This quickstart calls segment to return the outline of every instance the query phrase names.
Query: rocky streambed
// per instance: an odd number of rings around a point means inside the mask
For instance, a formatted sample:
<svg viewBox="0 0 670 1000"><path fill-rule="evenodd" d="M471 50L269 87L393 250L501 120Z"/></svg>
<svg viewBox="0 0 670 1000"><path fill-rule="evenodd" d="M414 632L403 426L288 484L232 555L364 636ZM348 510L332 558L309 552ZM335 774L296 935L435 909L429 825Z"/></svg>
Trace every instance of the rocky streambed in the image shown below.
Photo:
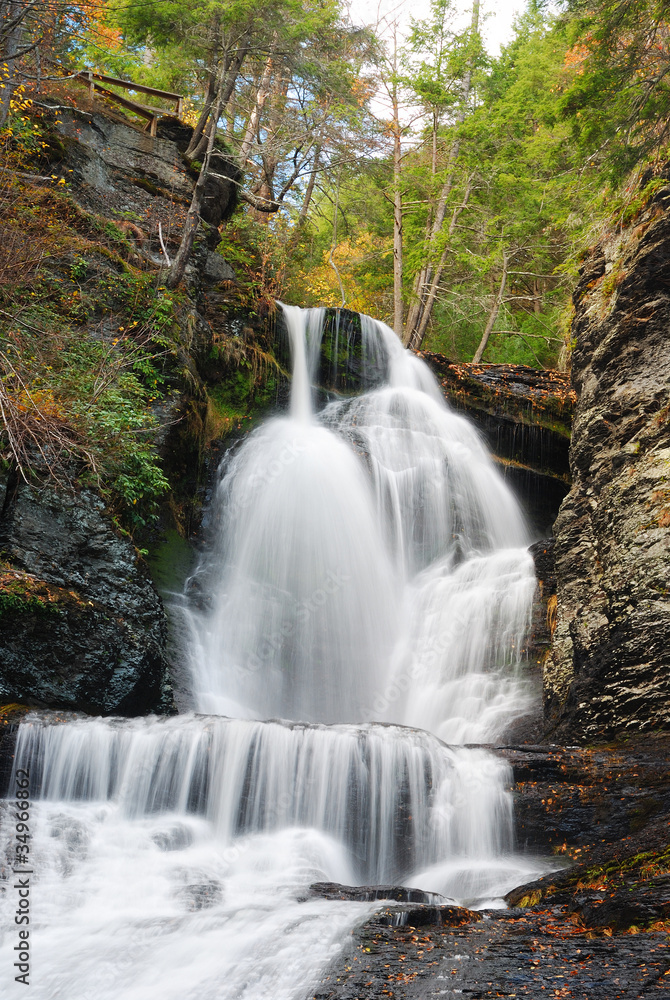
<svg viewBox="0 0 670 1000"><path fill-rule="evenodd" d="M373 998L486 997L562 997L630 1000L667 993L670 982L670 736L657 736L592 747L564 747L549 744L488 747L512 766L516 845L531 857L544 856L554 868L550 874L515 888L506 897L507 909L469 910L430 892L395 886L348 887L335 884L315 884L301 902L314 897L365 902L379 900L379 909L352 934L343 952L309 996L316 1000L369 1000ZM0 776L3 786L11 769L17 727L24 712L10 707L0 714Z"/></svg>
<svg viewBox="0 0 670 1000"><path fill-rule="evenodd" d="M459 919L443 925L391 927L375 917L358 932L345 959L329 972L312 996L314 1000L369 1000L393 997L402 1000L420 998L551 997L584 998L591 1000L621 1000L666 994L670 959L667 930L616 937L582 931L558 908L549 909L490 911L468 921Z"/></svg>
<svg viewBox="0 0 670 1000"><path fill-rule="evenodd" d="M626 742L616 747L572 748L544 745L493 748L513 765L517 844L530 852L555 858L557 871L507 894L508 909L473 911L389 891L387 903L353 935L349 947L313 993L313 1000L367 1000L371 998L488 997L566 997L611 1000L663 995L670 989L670 737ZM337 898L335 887L327 888Z"/></svg>

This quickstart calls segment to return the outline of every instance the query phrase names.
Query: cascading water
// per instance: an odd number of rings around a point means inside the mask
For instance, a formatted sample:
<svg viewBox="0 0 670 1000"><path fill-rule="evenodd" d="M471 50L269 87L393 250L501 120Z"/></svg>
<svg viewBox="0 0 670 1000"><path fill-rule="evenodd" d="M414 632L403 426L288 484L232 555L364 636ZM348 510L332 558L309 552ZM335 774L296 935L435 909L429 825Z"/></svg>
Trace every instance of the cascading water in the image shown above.
<svg viewBox="0 0 670 1000"><path fill-rule="evenodd" d="M331 403L315 418L309 388L318 357L325 312L285 307L295 362L291 416L269 421L233 459L220 485L218 500L223 526L208 585L213 594L214 609L192 619L196 704L199 710L259 719L271 716L326 723L384 720L426 729L451 742L486 742L529 707L529 690L514 671L526 631L535 583L524 524L517 505L468 422L448 409L427 366L405 350L389 327L362 316L363 365L381 385L356 398Z"/></svg>
<svg viewBox="0 0 670 1000"><path fill-rule="evenodd" d="M362 316L362 396L332 402L315 415L311 388L320 353L325 312L283 307L291 339L294 370L290 414L262 425L229 461L216 498L221 531L199 574L210 605L188 613L195 709L205 714L131 720L31 716L20 726L15 767L29 770L35 805L30 858L34 883L34 997L79 1000L302 998L352 929L375 905L307 899L310 882L403 883L482 905L524 879L534 866L513 854L510 773L503 762L483 751L443 744L491 741L531 700L517 669L535 586L524 527L514 501L494 469L473 429L447 408L426 365L405 351L388 327ZM0 981L13 986L11 932L0 952ZM0 902L2 927L11 927L10 892Z"/></svg>

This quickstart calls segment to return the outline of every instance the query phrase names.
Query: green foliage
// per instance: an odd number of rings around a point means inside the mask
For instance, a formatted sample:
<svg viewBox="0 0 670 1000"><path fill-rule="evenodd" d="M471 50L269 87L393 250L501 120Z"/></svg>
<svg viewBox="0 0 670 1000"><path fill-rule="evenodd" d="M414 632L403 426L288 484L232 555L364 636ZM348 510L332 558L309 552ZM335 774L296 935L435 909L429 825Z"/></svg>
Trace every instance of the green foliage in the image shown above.
<svg viewBox="0 0 670 1000"><path fill-rule="evenodd" d="M86 260L79 255L76 255L70 268L70 273L73 280L77 281L86 276L88 269L88 264Z"/></svg>
<svg viewBox="0 0 670 1000"><path fill-rule="evenodd" d="M665 149L668 143L670 126L670 2L663 0L569 0L565 19L570 45L567 58L580 69L562 98L560 109L581 147L604 164L612 180L619 184L634 166L653 153Z"/></svg>
<svg viewBox="0 0 670 1000"><path fill-rule="evenodd" d="M42 582L35 580L32 576L15 570L2 554L0 554L0 616L5 615L35 614L40 615L59 614L59 609L56 603L50 600L48 590Z"/></svg>
<svg viewBox="0 0 670 1000"><path fill-rule="evenodd" d="M25 596L16 592L6 591L0 591L0 616L7 615L27 614L34 613L47 615L49 614L58 613L58 609L51 603L34 596Z"/></svg>
<svg viewBox="0 0 670 1000"><path fill-rule="evenodd" d="M157 354L127 338L116 338L111 342L93 338L88 331L64 325L60 316L46 308L33 306L24 312L25 324L43 324L44 332L38 335L18 321L16 335L2 345L19 368L31 400L44 419L67 420L88 456L89 475L113 505L118 503L132 526L142 525L156 515L156 502L169 487L152 444L152 435L157 426L152 406L164 393L164 378L157 364ZM49 331L58 331L58 343L49 342ZM12 385L9 372L7 382Z"/></svg>
<svg viewBox="0 0 670 1000"><path fill-rule="evenodd" d="M286 289L286 272L291 258L290 225L287 216L282 213L272 217L266 222L257 219L248 214L237 214L227 225L221 234L221 241L216 250L235 271L238 286L237 293L238 301L249 308L256 309L259 304L283 299Z"/></svg>
<svg viewBox="0 0 670 1000"><path fill-rule="evenodd" d="M0 258L0 371L3 417L0 439L6 451L12 433L20 439L33 426L37 437L58 442L58 450L47 451L59 482L66 483L79 471L79 478L97 485L122 524L132 529L146 525L157 516L158 502L169 486L154 445L158 408L169 396L179 351L181 293L165 291L153 274L135 269L123 256L131 251L126 236L114 225L81 210L65 195L50 191L17 193L13 195L9 225L18 218L27 242L13 245L5 238L3 249L14 266L5 271ZM39 476L47 471L37 454L25 453ZM22 260L23 246L29 254L23 270L15 265ZM43 240L49 251L39 250ZM6 224L0 211L0 228Z"/></svg>
<svg viewBox="0 0 670 1000"><path fill-rule="evenodd" d="M415 274L440 266L442 275L425 346L460 360L471 360L489 320L496 322L483 360L552 366L564 350L571 293L581 256L595 226L608 216L627 226L664 183L651 170L641 187L612 192L630 169L665 151L670 125L670 0L567 0L561 5L529 0L509 45L493 60L485 53L476 18L464 30L462 6L451 0L432 0L427 17L414 21L403 59L385 57L381 43L348 24L340 0L274 0L260 7L247 0L152 0L138 5L129 0L106 11L103 25L115 42L95 55L99 65L146 83L187 94L186 119L195 124L215 81L240 51L246 55L219 123L228 148L246 169L245 188L282 201L282 210L269 218L246 207L227 222L219 250L238 274L239 288L230 297L252 309L277 297L312 305L345 303L391 321L393 296L393 171L388 122L368 116L371 60L406 101L402 156L404 299L411 306ZM122 312L121 339L147 335L153 345L174 358L180 295L152 286L152 278L128 265L128 238L111 223L98 221L110 264L105 274L72 240L64 279L81 286L51 297L61 321L88 325L110 312ZM244 415L248 395L257 391L255 361L242 352L237 383L211 401L220 416ZM126 373L158 395L165 390L144 366L164 364L137 359ZM14 124L16 148L32 142L20 119ZM444 190L444 222L431 238L431 225ZM143 498L161 487L147 474ZM309 214L296 223L303 198L310 197ZM136 498L125 483L121 492L126 506ZM605 281L605 291L616 291L617 274ZM140 399L124 382L124 399ZM121 425L107 428L112 439L122 433ZM494 314L505 274L503 304Z"/></svg>
<svg viewBox="0 0 670 1000"><path fill-rule="evenodd" d="M403 157L405 296L409 302L411 278L427 260L446 255L443 276L425 346L459 360L471 360L481 338L500 282L504 249L510 265L506 293L484 360L553 366L563 346L565 321L580 254L600 209L602 178L597 169L584 169L582 154L560 112L560 101L575 72L564 64L568 40L565 29L540 11L531 11L518 20L516 37L497 59L487 65L478 50L471 58L476 78L476 103L461 120L458 115L459 87L469 40L450 30L448 2L433 4L431 21L415 25L412 41L417 48L418 64L408 63L405 80L430 112L420 142L406 142ZM388 193L393 179L390 158L377 158L340 175L338 206L338 244L334 254L351 308L364 308L389 321L391 317L392 206ZM332 266L328 263L333 233L333 205L338 191L324 185L309 227L301 239L295 261L288 271L295 297L310 304L339 304L340 296ZM438 194L448 178L451 184L442 230L431 244L426 236Z"/></svg>

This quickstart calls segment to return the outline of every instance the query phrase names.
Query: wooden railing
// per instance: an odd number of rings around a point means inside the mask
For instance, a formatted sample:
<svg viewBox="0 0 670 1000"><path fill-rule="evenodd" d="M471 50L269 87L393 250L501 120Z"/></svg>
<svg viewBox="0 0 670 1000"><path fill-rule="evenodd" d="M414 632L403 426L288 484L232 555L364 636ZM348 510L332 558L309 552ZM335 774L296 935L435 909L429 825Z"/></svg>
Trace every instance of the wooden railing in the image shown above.
<svg viewBox="0 0 670 1000"><path fill-rule="evenodd" d="M74 79L88 87L90 97L93 99L96 92L103 95L147 120L149 133L155 137L158 117L166 113L165 109L157 108L141 104L133 100L121 96L101 85L105 83L168 100L173 103L173 112L179 119L183 110L183 96L138 84L90 71L84 70L75 75Z"/></svg>

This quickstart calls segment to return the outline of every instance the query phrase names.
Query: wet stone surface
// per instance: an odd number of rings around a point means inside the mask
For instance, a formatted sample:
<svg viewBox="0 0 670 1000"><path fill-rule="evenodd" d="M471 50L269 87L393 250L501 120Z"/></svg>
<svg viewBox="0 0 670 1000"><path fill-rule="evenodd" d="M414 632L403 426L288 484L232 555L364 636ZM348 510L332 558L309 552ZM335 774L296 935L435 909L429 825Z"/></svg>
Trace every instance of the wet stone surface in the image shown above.
<svg viewBox="0 0 670 1000"><path fill-rule="evenodd" d="M353 938L351 949L311 995L314 1000L369 1000L386 997L404 998L463 997L472 999L492 997L564 997L591 1000L627 1000L670 993L670 939L667 931L610 936L579 928L557 908L548 911L532 910L488 911L481 920L456 926L388 927L373 918Z"/></svg>
<svg viewBox="0 0 670 1000"><path fill-rule="evenodd" d="M321 882L310 885L310 893L314 896L329 899L338 899L363 902L379 900L433 905L448 902L445 898L439 894L403 886L382 885L368 886L348 886L337 883Z"/></svg>
<svg viewBox="0 0 670 1000"><path fill-rule="evenodd" d="M513 746L491 748L513 767L517 848L556 859L555 871L511 891L506 898L509 909L476 913L460 908L435 905L435 900L390 902L352 935L350 946L311 995L314 1000L371 1000L384 997L409 998L567 997L582 1000L635 1000L670 993L670 739L661 735L607 747ZM340 896L331 890L329 898L374 899L371 886ZM402 900L402 895L389 895L388 900Z"/></svg>

